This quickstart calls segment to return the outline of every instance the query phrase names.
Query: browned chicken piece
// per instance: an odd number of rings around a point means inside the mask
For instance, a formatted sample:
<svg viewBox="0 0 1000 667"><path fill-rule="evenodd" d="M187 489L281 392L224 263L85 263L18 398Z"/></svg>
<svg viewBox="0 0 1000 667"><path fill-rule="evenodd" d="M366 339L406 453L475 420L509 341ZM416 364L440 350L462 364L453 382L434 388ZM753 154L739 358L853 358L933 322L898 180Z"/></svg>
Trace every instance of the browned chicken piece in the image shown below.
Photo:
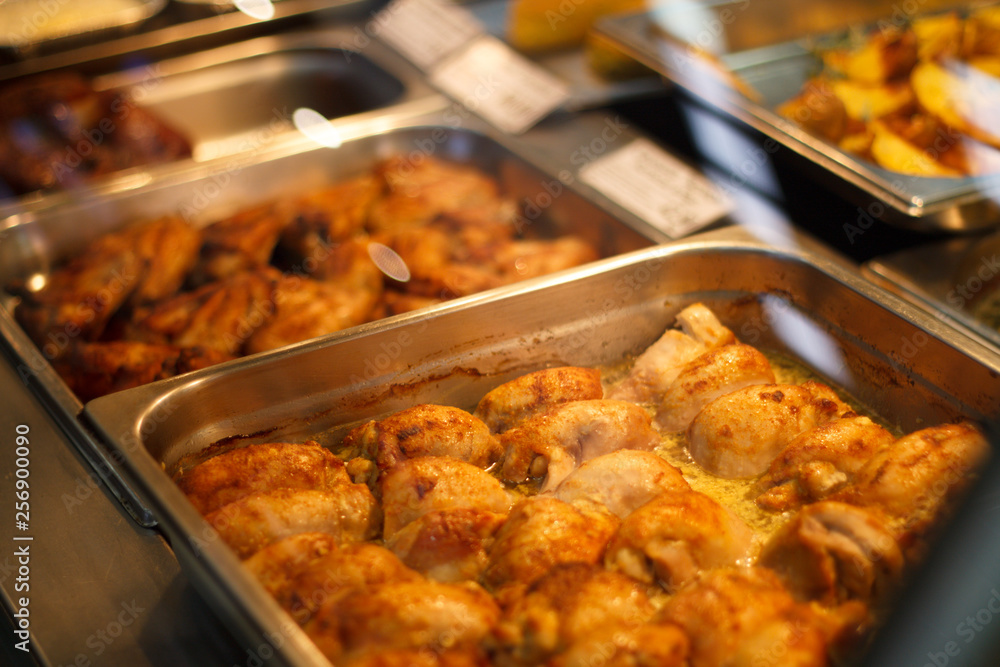
<svg viewBox="0 0 1000 667"><path fill-rule="evenodd" d="M934 426L911 433L876 452L857 473L853 484L832 495L829 499L880 509L892 517L894 533L908 558L917 559L925 544L926 534L946 517L967 490L977 471L989 456L989 444L979 430L967 423Z"/></svg>
<svg viewBox="0 0 1000 667"><path fill-rule="evenodd" d="M429 404L422 404L401 411L378 421L371 421L354 429L345 436L342 446L351 448L376 461L380 471L386 471L405 460L427 456L449 456L486 469L498 460L502 452L499 441L480 419L465 411L454 407Z"/></svg>
<svg viewBox="0 0 1000 667"><path fill-rule="evenodd" d="M722 395L753 385L775 383L775 377L769 361L761 352L751 346L735 343L710 350L686 364L664 393L659 403L655 423L658 428L670 433L684 431L702 408Z"/></svg>
<svg viewBox="0 0 1000 667"><path fill-rule="evenodd" d="M74 394L83 402L114 392L132 388L151 382L168 378L230 360L233 356L221 351L201 347L183 348L170 345L123 341L89 343L81 342L70 345L62 355L52 360L53 366Z"/></svg>
<svg viewBox="0 0 1000 667"><path fill-rule="evenodd" d="M367 486L352 483L338 485L330 489L280 489L250 494L206 515L207 521L240 558L245 559L269 544L298 533L311 532L324 532L334 536L342 544L370 539L378 535L381 519L379 508Z"/></svg>
<svg viewBox="0 0 1000 667"><path fill-rule="evenodd" d="M621 449L651 450L661 439L651 425L651 418L645 410L633 403L604 399L561 403L524 421L501 435L501 443L505 451L501 477L507 481L519 483L531 478L545 477L540 492L554 490L580 464L595 457Z"/></svg>
<svg viewBox="0 0 1000 667"><path fill-rule="evenodd" d="M289 201L284 207L290 214L291 219L281 232L280 245L283 251L295 257L295 261L305 264L311 260L317 262L329 252L332 246L347 240L363 231L369 212L384 188L384 182L372 174L363 174Z"/></svg>
<svg viewBox="0 0 1000 667"><path fill-rule="evenodd" d="M308 441L303 444L281 443L254 444L221 453L201 462L175 478L175 482L200 513L206 514L252 493L282 488L313 489L326 489L342 484L351 484L344 462L314 441Z"/></svg>
<svg viewBox="0 0 1000 667"><path fill-rule="evenodd" d="M689 490L665 491L627 516L608 546L605 561L606 566L647 584L658 583L669 591L675 590L704 570L745 564L750 552L753 534L743 521L705 494Z"/></svg>
<svg viewBox="0 0 1000 667"><path fill-rule="evenodd" d="M904 569L904 558L896 541L884 523L885 519L877 512L837 502L821 501L804 507L774 534L764 546L757 563L777 572L790 592L800 601L816 601L824 605L834 606L852 599L871 605L885 604L900 582Z"/></svg>
<svg viewBox="0 0 1000 667"><path fill-rule="evenodd" d="M52 272L46 285L39 291L28 291L24 285L17 284L7 287L22 298L14 313L20 324L50 358L58 353L58 347L73 339L91 341L100 337L111 317L120 310L167 297L179 288L196 261L200 239L200 233L177 217L166 217L152 222L130 226L120 231L100 237L69 262Z"/></svg>
<svg viewBox="0 0 1000 667"><path fill-rule="evenodd" d="M555 490L555 497L571 503L583 500L595 501L601 503L622 520L664 491L682 491L690 488L678 469L653 452L634 450L620 450L588 460L571 473Z"/></svg>
<svg viewBox="0 0 1000 667"><path fill-rule="evenodd" d="M375 317L388 317L436 305L441 303L446 299L437 297L428 297L401 292L394 289L387 289L383 292L381 302L375 311Z"/></svg>
<svg viewBox="0 0 1000 667"><path fill-rule="evenodd" d="M567 366L545 369L525 374L500 385L489 392L479 401L474 413L495 433L502 433L521 421L531 417L557 404L582 400L591 400L603 398L603 390L600 371L592 368L574 367Z"/></svg>
<svg viewBox="0 0 1000 667"><path fill-rule="evenodd" d="M659 616L660 620L671 622L683 629L690 641L690 667L756 667L761 664L779 664L783 667L820 667L828 665L828 637L826 625L807 605L798 602L785 590L776 574L764 568L712 569L687 585L667 601Z"/></svg>
<svg viewBox="0 0 1000 667"><path fill-rule="evenodd" d="M793 439L771 463L767 471L753 486L758 494L757 506L776 511L785 511L826 497L847 485L858 471L876 451L893 443L896 439L889 431L863 416L848 415L806 431Z"/></svg>
<svg viewBox="0 0 1000 667"><path fill-rule="evenodd" d="M380 295L376 292L360 290L333 282L323 282L294 275L284 275L276 282L273 295L273 313L259 327L255 328L245 342L243 350L248 354L266 351L339 331L369 321Z"/></svg>
<svg viewBox="0 0 1000 667"><path fill-rule="evenodd" d="M611 637L613 633L642 625L654 615L656 609L649 599L643 587L633 580L619 573L607 571L597 565L586 563L564 563L556 566L532 585L506 609L495 633L499 651L504 654L504 661L519 665L539 665L577 643L589 640L596 636Z"/></svg>
<svg viewBox="0 0 1000 667"><path fill-rule="evenodd" d="M345 288L360 290L381 296L384 286L383 272L376 264L369 253L369 239L364 235L339 242L318 256L318 260L314 263L307 260L292 268L294 273L298 274L304 272L314 279L327 282L333 282Z"/></svg>
<svg viewBox="0 0 1000 667"><path fill-rule="evenodd" d="M779 114L795 122L809 133L833 143L839 142L848 131L850 120L844 103L837 95L827 79L822 77L815 77L809 79L803 86L801 92L778 107Z"/></svg>
<svg viewBox="0 0 1000 667"><path fill-rule="evenodd" d="M676 317L677 329L669 329L655 342L637 357L628 375L607 393L609 398L645 403L657 403L687 364L702 354L716 347L736 342L733 333L721 323L712 311L699 302L682 309Z"/></svg>
<svg viewBox="0 0 1000 667"><path fill-rule="evenodd" d="M397 532L413 521L426 514L434 511L469 508L506 515L512 505L512 498L497 479L477 466L455 458L443 456L427 456L403 461L390 470L381 480L381 495L385 516L384 537L390 541Z"/></svg>
<svg viewBox="0 0 1000 667"><path fill-rule="evenodd" d="M389 649L357 654L337 663L339 667L488 667L491 663L483 651L473 648L442 650L431 648L422 649Z"/></svg>
<svg viewBox="0 0 1000 667"><path fill-rule="evenodd" d="M478 579L488 564L488 555L494 541L495 535L506 519L506 514L474 508L459 508L434 511L424 514L401 529L386 540L386 546L408 566L435 581L454 582Z"/></svg>
<svg viewBox="0 0 1000 667"><path fill-rule="evenodd" d="M255 573L282 608L300 625L305 624L321 607L335 605L346 596L356 592L368 592L384 584L394 582L417 582L425 580L420 574L407 567L386 548L372 543L352 543L317 554L319 550L309 541L301 536L293 536L266 547L243 562ZM275 553L276 547L283 550Z"/></svg>
<svg viewBox="0 0 1000 667"><path fill-rule="evenodd" d="M267 269L237 274L227 279L205 285L191 292L183 293L137 310L125 333L126 339L188 347L197 346L219 350L228 354L237 355L255 330L264 324L275 310L274 288L281 276L275 269Z"/></svg>
<svg viewBox="0 0 1000 667"><path fill-rule="evenodd" d="M576 562L596 564L601 562L607 544L618 528L620 522L617 517L601 505L594 503L579 503L572 505L551 497L540 496L522 500L512 510L506 522L497 535L483 579L486 584L497 591L499 599L506 599L534 583L558 564Z"/></svg>
<svg viewBox="0 0 1000 667"><path fill-rule="evenodd" d="M493 253L494 262L501 284L507 284L579 266L597 260L599 255L596 249L589 243L577 237L569 235L550 240L513 240L498 246Z"/></svg>
<svg viewBox="0 0 1000 667"><path fill-rule="evenodd" d="M322 606L304 628L306 633L335 665L371 653L400 649L473 650L491 632L499 619L500 611L492 597L476 583L451 584L429 581L388 582L367 591L356 591L331 604Z"/></svg>
<svg viewBox="0 0 1000 667"><path fill-rule="evenodd" d="M602 667L689 667L689 639L678 626L668 623L649 623L632 628L620 629L609 634L597 633L592 637L580 640L546 663L549 667L593 667L598 659Z"/></svg>
<svg viewBox="0 0 1000 667"><path fill-rule="evenodd" d="M387 185L388 191L371 209L368 222L370 231L396 230L432 222L439 214L476 208L497 210L497 217L502 217L505 206L494 180L474 168L449 163L422 155L420 160L414 161L403 155L398 155L384 161L376 167L375 172Z"/></svg>
<svg viewBox="0 0 1000 667"><path fill-rule="evenodd" d="M280 235L290 219L280 203L268 202L243 209L230 216L205 227L203 244L198 264L192 277L193 284L199 285L225 279L268 266Z"/></svg>
<svg viewBox="0 0 1000 667"><path fill-rule="evenodd" d="M813 380L799 385L755 385L721 396L704 407L692 422L688 430L689 449L694 460L710 473L725 478L753 477L765 471L772 460L799 434L852 411L829 387Z"/></svg>
<svg viewBox="0 0 1000 667"><path fill-rule="evenodd" d="M297 606L301 606L297 600L299 593L296 589L296 582L303 574L333 553L338 552L338 542L335 536L319 532L308 532L290 536L273 543L261 549L242 562L244 565L274 599L287 611L295 617L294 612ZM304 593L308 596L312 591Z"/></svg>

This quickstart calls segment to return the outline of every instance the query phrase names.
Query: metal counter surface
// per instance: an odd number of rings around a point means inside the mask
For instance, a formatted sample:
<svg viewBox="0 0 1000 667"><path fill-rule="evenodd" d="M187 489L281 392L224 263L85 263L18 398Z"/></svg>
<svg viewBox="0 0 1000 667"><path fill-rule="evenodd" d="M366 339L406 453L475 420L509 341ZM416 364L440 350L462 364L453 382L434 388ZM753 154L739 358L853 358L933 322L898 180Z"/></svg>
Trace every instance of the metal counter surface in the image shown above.
<svg viewBox="0 0 1000 667"><path fill-rule="evenodd" d="M0 589L5 613L0 665L42 665L46 667L116 665L151 667L186 665L239 665L252 663L252 655L238 643L204 605L183 574L171 549L157 532L140 528L121 508L23 383L3 349L0 353L0 443L0 496L5 511L0 536ZM18 426L28 426L30 519L27 531L17 530L15 517L16 441ZM21 640L13 633L12 616L21 597L27 597L32 657L14 648ZM19 570L17 550L28 546L28 576ZM14 541L20 536L31 536L31 541ZM27 583L28 591L16 590Z"/></svg>

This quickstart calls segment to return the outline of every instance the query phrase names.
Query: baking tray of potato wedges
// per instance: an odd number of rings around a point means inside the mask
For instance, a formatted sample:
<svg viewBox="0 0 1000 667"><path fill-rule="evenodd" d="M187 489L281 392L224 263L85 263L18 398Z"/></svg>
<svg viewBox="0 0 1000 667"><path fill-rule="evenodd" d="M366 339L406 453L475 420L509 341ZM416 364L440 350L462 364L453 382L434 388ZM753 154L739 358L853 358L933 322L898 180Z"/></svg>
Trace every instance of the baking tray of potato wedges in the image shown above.
<svg viewBox="0 0 1000 667"><path fill-rule="evenodd" d="M739 228L726 228L496 290L483 298L451 302L283 350L100 398L86 404L83 418L117 454L197 588L248 645L291 665L452 664L588 664L595 659L663 664L749 664L772 651L781 665L853 664L990 449L975 424L1000 412L1000 358L820 252L807 240L784 249L763 244Z"/></svg>
<svg viewBox="0 0 1000 667"><path fill-rule="evenodd" d="M993 121L1000 92L996 63L1000 48L1000 8L990 5L963 7L953 2L896 3L822 2L808 4L732 2L674 3L645 13L610 18L598 24L597 31L711 107L762 132L769 140L806 158L820 178L858 204L861 224L875 217L908 228L930 231L961 231L994 226L1000 219L995 201L1000 182L1000 134Z"/></svg>

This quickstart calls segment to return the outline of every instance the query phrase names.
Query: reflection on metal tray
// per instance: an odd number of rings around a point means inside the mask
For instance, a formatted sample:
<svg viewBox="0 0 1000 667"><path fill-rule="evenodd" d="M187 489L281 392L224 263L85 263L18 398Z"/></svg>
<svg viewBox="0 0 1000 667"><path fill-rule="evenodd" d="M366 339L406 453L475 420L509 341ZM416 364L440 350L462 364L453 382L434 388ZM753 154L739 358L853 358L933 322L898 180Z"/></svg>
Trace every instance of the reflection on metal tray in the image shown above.
<svg viewBox="0 0 1000 667"><path fill-rule="evenodd" d="M1000 414L1000 357L970 341L955 337L952 330L806 247L785 251L760 243L741 230L732 228L594 263L568 273L505 288L474 302L453 302L428 311L401 316L337 336L99 399L86 405L85 416L112 447L117 447L189 574L210 603L235 630L254 636L274 631L284 617L224 544L206 538L207 525L164 471L183 456L235 435L251 441L297 441L423 401L472 408L489 389L524 372L552 365L607 365L640 352L660 335L682 307L696 300L706 303L746 342L796 357L876 413L907 430L957 418ZM295 628L283 649L289 665L314 664L315 648ZM901 340L921 340L920 354L909 358L900 347Z"/></svg>
<svg viewBox="0 0 1000 667"><path fill-rule="evenodd" d="M933 243L873 259L864 265L863 270L868 277L966 333L993 346L1000 347L1000 236L992 234L984 237L966 237Z"/></svg>
<svg viewBox="0 0 1000 667"><path fill-rule="evenodd" d="M800 3L758 3L741 0L716 0L706 3L673 2L652 12L608 19L598 24L598 31L627 52L712 107L747 124L814 163L824 177L872 214L896 225L919 230L967 230L994 226L1000 223L1000 208L993 199L1000 190L1000 176L953 178L926 178L893 173L848 154L809 134L777 114L773 109L798 93L804 81L818 69L818 60L811 49L816 35L845 29L848 25L869 24L899 12L898 3L819 2L802 7ZM921 13L959 4L946 1L920 3ZM758 100L737 91L743 81L759 95ZM700 57L691 45L709 56Z"/></svg>
<svg viewBox="0 0 1000 667"><path fill-rule="evenodd" d="M109 32L136 29L139 23L159 13L167 4L167 0L92 0L86 3L44 2L37 0L7 0L0 4L0 23L5 27L0 36L0 49L24 50L29 51L41 45L59 40L82 39L95 39L100 36L107 36Z"/></svg>

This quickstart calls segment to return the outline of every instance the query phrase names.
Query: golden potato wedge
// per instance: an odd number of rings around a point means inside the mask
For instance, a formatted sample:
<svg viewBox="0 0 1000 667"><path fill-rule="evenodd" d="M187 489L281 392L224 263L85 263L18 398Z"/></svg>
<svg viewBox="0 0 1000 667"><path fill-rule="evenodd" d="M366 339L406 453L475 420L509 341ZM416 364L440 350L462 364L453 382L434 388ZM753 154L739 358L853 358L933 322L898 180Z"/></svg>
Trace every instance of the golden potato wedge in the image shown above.
<svg viewBox="0 0 1000 667"><path fill-rule="evenodd" d="M966 55L970 56L979 55L1000 55L1000 6L992 6L977 9L971 12L966 20Z"/></svg>
<svg viewBox="0 0 1000 667"><path fill-rule="evenodd" d="M949 61L948 66L933 62L922 62L915 67L911 75L911 83L919 104L946 124L984 143L1000 147L1000 134L997 130L997 120L1000 116L1000 80L963 62Z"/></svg>
<svg viewBox="0 0 1000 667"><path fill-rule="evenodd" d="M912 21L911 26L917 40L917 50L919 60L938 60L946 57L957 58L963 54L963 48L965 28L965 20L954 11L942 14L917 18Z"/></svg>
<svg viewBox="0 0 1000 667"><path fill-rule="evenodd" d="M967 62L973 67L994 77L1000 78L1000 55L977 55L969 58Z"/></svg>
<svg viewBox="0 0 1000 667"><path fill-rule="evenodd" d="M914 105L915 99L914 92L907 81L872 85L844 79L830 81L830 86L834 93L842 102L849 118L864 121L880 118L890 114L901 112Z"/></svg>
<svg viewBox="0 0 1000 667"><path fill-rule="evenodd" d="M836 49L825 52L822 56L826 67L848 79L867 84L874 85L905 76L917 61L917 38L912 30L892 30L886 29L873 34L861 47L852 49Z"/></svg>
<svg viewBox="0 0 1000 667"><path fill-rule="evenodd" d="M880 167L908 175L930 177L962 177L964 173L948 167L934 159L925 151L913 145L892 131L883 122L875 121L870 124L873 135L870 151L873 158Z"/></svg>

